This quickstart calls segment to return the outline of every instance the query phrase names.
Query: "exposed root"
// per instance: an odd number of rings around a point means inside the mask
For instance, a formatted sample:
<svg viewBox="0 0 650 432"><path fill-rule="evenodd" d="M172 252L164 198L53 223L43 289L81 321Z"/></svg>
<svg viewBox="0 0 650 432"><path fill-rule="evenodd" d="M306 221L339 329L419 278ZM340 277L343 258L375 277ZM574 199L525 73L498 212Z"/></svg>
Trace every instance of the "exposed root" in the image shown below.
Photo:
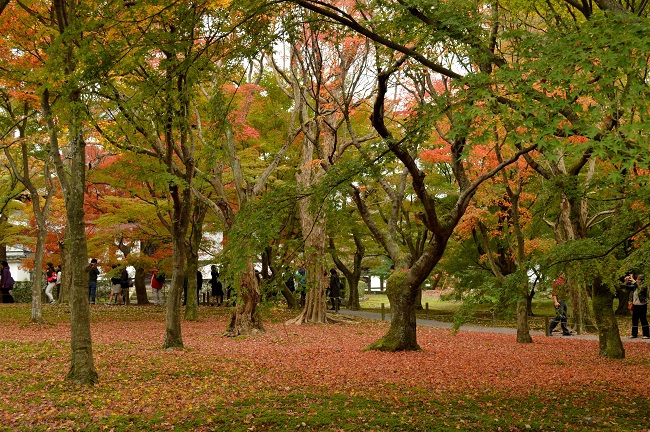
<svg viewBox="0 0 650 432"><path fill-rule="evenodd" d="M325 322L310 322L305 319L305 312L303 309L303 312L295 318L290 319L285 322L285 325L291 324L296 325L301 325L305 323L324 324L343 324L358 323L361 321L357 318L344 315L338 314L327 313L325 317Z"/></svg>

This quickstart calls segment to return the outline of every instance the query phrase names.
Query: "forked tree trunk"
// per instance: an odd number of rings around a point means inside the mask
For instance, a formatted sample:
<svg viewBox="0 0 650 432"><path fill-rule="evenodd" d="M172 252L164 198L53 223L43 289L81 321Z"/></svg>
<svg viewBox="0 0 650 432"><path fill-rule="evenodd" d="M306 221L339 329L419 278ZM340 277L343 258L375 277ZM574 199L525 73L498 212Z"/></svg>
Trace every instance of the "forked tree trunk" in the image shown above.
<svg viewBox="0 0 650 432"><path fill-rule="evenodd" d="M597 278L594 282L593 287L593 299L592 303L598 329L599 343L599 354L601 357L621 359L625 357L625 351L620 337L620 333L613 307L613 303L614 295L607 286L603 284L601 279Z"/></svg>
<svg viewBox="0 0 650 432"><path fill-rule="evenodd" d="M391 307L391 324L388 332L382 338L365 348L365 350L375 350L386 351L421 350L417 342L416 331L416 322L415 305L419 284L409 283L408 270L395 270L387 280L387 293Z"/></svg>
<svg viewBox="0 0 650 432"><path fill-rule="evenodd" d="M306 322L313 323L328 323L327 313L326 290L329 283L329 279L326 268L322 259L325 249L325 220L321 217L314 218L309 212L308 203L301 203L301 220L304 239L305 237L305 265L307 284L307 292L305 302L305 307L299 316L289 321L290 323L301 324Z"/></svg>
<svg viewBox="0 0 650 432"><path fill-rule="evenodd" d="M247 263L246 268L240 279L240 289L238 292L238 299L229 324L227 329L224 335L232 337L242 335L249 335L265 331L257 312L257 306L261 299L261 288L256 277L252 261L250 258Z"/></svg>

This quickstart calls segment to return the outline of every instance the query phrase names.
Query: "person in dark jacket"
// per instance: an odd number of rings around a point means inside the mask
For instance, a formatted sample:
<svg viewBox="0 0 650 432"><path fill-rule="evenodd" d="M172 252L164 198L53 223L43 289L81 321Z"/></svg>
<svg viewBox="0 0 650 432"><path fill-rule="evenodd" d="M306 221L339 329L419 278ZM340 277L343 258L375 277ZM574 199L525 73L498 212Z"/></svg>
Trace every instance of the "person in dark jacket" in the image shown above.
<svg viewBox="0 0 650 432"><path fill-rule="evenodd" d="M215 305L220 307L223 303L223 299L224 293L222 284L219 280L219 273L216 265L211 265L211 277L210 282L211 290L211 294L215 300Z"/></svg>
<svg viewBox="0 0 650 432"><path fill-rule="evenodd" d="M13 297L10 292L13 288L14 282L7 261L1 261L0 264L1 271L0 272L0 295L2 298L2 303L14 303L15 301Z"/></svg>
<svg viewBox="0 0 650 432"><path fill-rule="evenodd" d="M331 310L338 311L340 306L341 284L338 274L334 268L330 269L329 293L332 306Z"/></svg>
<svg viewBox="0 0 650 432"><path fill-rule="evenodd" d="M96 304L96 299L97 283L100 272L97 266L98 260L94 258L91 261L89 266L87 267L89 275L89 282L88 286L89 290L89 300L90 304Z"/></svg>
<svg viewBox="0 0 650 432"><path fill-rule="evenodd" d="M642 339L650 339L650 329L647 318L648 302L648 288L645 282L645 277L643 274L639 274L634 282L636 282L635 289L630 294L630 303L632 307L632 338L638 338L639 322L641 323L642 331Z"/></svg>
<svg viewBox="0 0 650 432"><path fill-rule="evenodd" d="M126 264L121 271L120 280L120 285L122 290L121 294L122 298L122 304L127 304L130 295L129 288L131 284L130 278L127 269Z"/></svg>

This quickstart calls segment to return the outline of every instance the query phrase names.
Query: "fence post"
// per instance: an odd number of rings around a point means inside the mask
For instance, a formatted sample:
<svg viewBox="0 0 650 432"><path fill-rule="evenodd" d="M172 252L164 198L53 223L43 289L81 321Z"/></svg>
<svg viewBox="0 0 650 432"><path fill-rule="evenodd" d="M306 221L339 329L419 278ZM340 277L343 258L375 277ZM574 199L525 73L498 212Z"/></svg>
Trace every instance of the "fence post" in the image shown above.
<svg viewBox="0 0 650 432"><path fill-rule="evenodd" d="M494 308L492 311L492 327L496 327L496 311Z"/></svg>
<svg viewBox="0 0 650 432"><path fill-rule="evenodd" d="M549 317L547 316L544 317L545 327L545 334L546 336L550 336L549 329Z"/></svg>
<svg viewBox="0 0 650 432"><path fill-rule="evenodd" d="M425 304L425 319L428 320L429 318L429 304L427 301Z"/></svg>
<svg viewBox="0 0 650 432"><path fill-rule="evenodd" d="M384 303L381 303L381 318L383 322L385 319L385 307Z"/></svg>

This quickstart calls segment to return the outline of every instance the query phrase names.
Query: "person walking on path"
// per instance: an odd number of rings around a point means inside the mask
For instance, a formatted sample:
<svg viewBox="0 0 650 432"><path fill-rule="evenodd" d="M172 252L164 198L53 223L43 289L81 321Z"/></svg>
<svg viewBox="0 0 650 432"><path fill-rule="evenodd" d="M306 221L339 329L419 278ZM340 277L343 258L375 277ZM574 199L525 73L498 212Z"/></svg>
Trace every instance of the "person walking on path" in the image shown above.
<svg viewBox="0 0 650 432"><path fill-rule="evenodd" d="M162 289L164 285L165 279L164 274L159 274L157 268L154 268L152 272L151 287L152 289L153 303L157 305L163 305L162 294Z"/></svg>
<svg viewBox="0 0 650 432"><path fill-rule="evenodd" d="M329 292L330 300L332 304L331 310L333 310L338 312L340 307L341 284L340 279L335 269L330 269Z"/></svg>
<svg viewBox="0 0 650 432"><path fill-rule="evenodd" d="M642 274L638 274L636 281L636 287L630 294L630 301L632 308L632 338L638 338L639 323L640 321L642 328L642 338L646 339L650 338L650 330L647 318L648 302L648 288L645 282L645 276Z"/></svg>
<svg viewBox="0 0 650 432"><path fill-rule="evenodd" d="M57 282L57 273L54 267L53 263L49 262L47 264L46 275L47 287L46 285L45 293L51 305L56 303L52 294Z"/></svg>
<svg viewBox="0 0 650 432"><path fill-rule="evenodd" d="M556 315L549 324L548 335L551 336L556 326L560 323L562 330L562 336L573 336L567 326L568 311L568 307L566 303L567 293L567 285L563 275L562 275L556 279L552 286L553 290L552 295L556 312Z"/></svg>
<svg viewBox="0 0 650 432"><path fill-rule="evenodd" d="M14 281L9 268L7 261L1 261L0 264L1 271L0 272L0 292L2 299L2 303L14 303L15 301L13 297L10 292L13 288L14 284Z"/></svg>
<svg viewBox="0 0 650 432"><path fill-rule="evenodd" d="M221 306L223 303L223 295L224 297L223 286L219 279L219 273L216 265L211 265L211 277L210 281L211 289L211 294L215 301L215 306Z"/></svg>
<svg viewBox="0 0 650 432"><path fill-rule="evenodd" d="M90 304L96 304L96 300L97 282L100 272L97 266L97 258L92 258L90 264L88 268L89 276L89 300Z"/></svg>

